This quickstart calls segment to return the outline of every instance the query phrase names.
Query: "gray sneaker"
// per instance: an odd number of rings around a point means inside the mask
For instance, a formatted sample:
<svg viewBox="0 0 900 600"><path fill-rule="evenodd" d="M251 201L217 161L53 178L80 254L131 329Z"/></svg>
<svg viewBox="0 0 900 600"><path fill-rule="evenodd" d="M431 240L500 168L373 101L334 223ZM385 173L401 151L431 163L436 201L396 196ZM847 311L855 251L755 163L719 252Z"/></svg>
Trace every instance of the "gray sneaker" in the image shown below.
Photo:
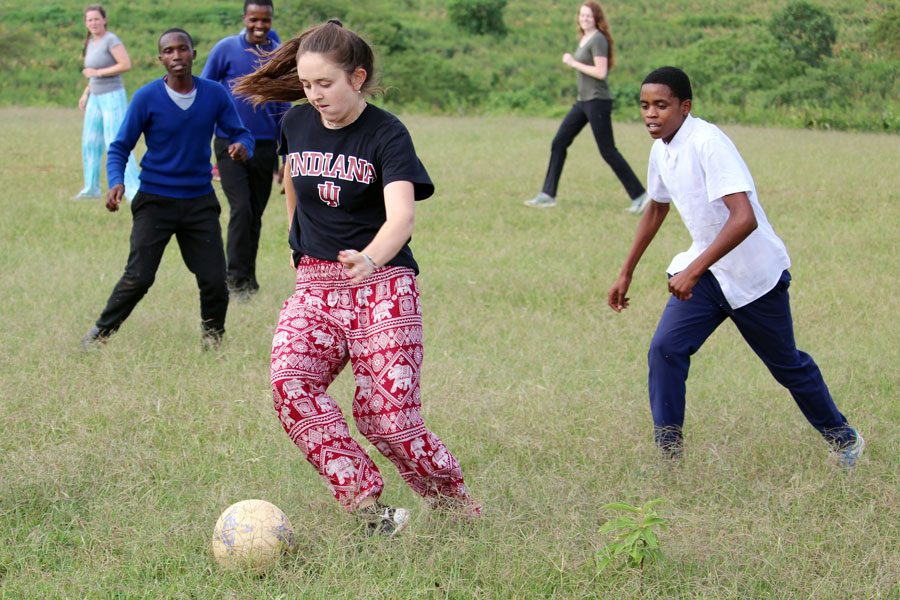
<svg viewBox="0 0 900 600"><path fill-rule="evenodd" d="M638 215L642 214L648 205L651 200L649 196L646 192L640 196L636 198L631 201L631 205L626 210L631 213Z"/></svg>
<svg viewBox="0 0 900 600"><path fill-rule="evenodd" d="M856 429L852 429L855 435L855 440L851 445L841 448L835 449L834 452L840 465L847 469L852 469L862 456L865 448L865 441L862 435Z"/></svg>
<svg viewBox="0 0 900 600"><path fill-rule="evenodd" d="M80 343L82 351L88 351L97 350L107 342L112 333L101 331L95 324L82 338Z"/></svg>
<svg viewBox="0 0 900 600"><path fill-rule="evenodd" d="M359 510L355 514L365 523L367 534L371 536L378 535L382 535L388 537L393 537L405 528L409 522L410 514L407 509L391 507L377 502L367 507Z"/></svg>
<svg viewBox="0 0 900 600"><path fill-rule="evenodd" d="M548 208L557 206L555 198L543 192L541 192L536 196L524 202L525 206L540 208Z"/></svg>

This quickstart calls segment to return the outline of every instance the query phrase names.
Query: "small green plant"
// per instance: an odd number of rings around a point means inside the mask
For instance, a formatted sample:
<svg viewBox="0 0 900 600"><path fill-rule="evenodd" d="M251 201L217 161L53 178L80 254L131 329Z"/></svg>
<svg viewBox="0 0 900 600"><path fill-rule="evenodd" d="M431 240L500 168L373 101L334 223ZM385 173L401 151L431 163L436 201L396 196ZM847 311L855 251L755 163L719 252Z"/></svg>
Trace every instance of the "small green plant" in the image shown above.
<svg viewBox="0 0 900 600"><path fill-rule="evenodd" d="M649 501L639 508L625 503L610 503L603 506L604 510L624 511L629 514L619 516L605 523L599 528L601 533L617 532L614 540L599 551L597 555L597 573L601 572L613 561L620 557L624 557L628 567L643 569L646 560L659 560L662 556L657 535L654 529L667 530L668 526L667 520L659 516L654 507L664 499L659 498Z"/></svg>

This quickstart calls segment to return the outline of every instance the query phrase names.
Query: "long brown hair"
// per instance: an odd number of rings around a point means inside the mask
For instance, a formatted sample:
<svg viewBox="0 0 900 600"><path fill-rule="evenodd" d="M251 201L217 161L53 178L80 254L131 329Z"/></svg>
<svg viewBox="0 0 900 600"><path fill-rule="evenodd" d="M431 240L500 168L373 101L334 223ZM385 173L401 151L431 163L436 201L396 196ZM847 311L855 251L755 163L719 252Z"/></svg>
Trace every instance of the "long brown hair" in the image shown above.
<svg viewBox="0 0 900 600"><path fill-rule="evenodd" d="M580 5L588 8L592 11L596 27L605 37L608 43L608 68L611 69L614 65L614 42L611 33L609 23L606 18L602 8L600 4L593 0L589 0ZM577 29L581 37L585 32L578 23L576 18Z"/></svg>
<svg viewBox="0 0 900 600"><path fill-rule="evenodd" d="M339 66L349 76L358 68L365 69L367 76L360 91L364 94L372 94L381 90L375 86L374 53L370 45L353 31L344 28L340 20L332 19L325 23L312 27L278 47L274 52L265 54L266 62L254 72L236 79L232 92L245 97L255 106L271 101L292 102L305 99L306 95L299 80L297 69L297 60L302 54L310 52L323 54Z"/></svg>
<svg viewBox="0 0 900 600"><path fill-rule="evenodd" d="M96 4L86 6L83 12L83 17L86 17L87 13L93 11L99 12L104 19L108 19L106 13L102 5ZM86 51L92 35L90 31L87 31L82 52L83 58L86 54Z"/></svg>

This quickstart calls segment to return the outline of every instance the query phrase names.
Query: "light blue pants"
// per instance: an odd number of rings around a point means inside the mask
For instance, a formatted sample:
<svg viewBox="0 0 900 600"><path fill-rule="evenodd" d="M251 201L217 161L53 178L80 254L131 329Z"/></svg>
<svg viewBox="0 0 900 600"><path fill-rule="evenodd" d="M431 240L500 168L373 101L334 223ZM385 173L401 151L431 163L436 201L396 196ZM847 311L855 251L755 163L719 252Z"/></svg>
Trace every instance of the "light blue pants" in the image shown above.
<svg viewBox="0 0 900 600"><path fill-rule="evenodd" d="M84 175L84 186L80 194L90 196L100 196L101 192L100 178L103 154L114 140L123 121L127 107L127 97L125 89L97 95L90 94L86 106L82 142L82 148ZM126 166L125 175L125 196L130 201L136 193L139 187L138 171L133 153L131 153Z"/></svg>

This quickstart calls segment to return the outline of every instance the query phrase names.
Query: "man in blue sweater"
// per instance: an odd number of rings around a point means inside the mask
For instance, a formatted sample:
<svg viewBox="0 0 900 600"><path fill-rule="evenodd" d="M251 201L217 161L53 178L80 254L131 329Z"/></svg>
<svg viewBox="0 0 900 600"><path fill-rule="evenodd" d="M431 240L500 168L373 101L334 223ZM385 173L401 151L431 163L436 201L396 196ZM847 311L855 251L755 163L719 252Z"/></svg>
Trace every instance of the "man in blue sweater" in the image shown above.
<svg viewBox="0 0 900 600"><path fill-rule="evenodd" d="M227 152L232 140L221 128L217 128L214 146L222 187L230 206L227 241L227 281L232 298L245 299L259 290L255 269L263 216L272 188L273 174L278 168L276 149L280 118L291 106L287 103L269 103L256 108L244 98L232 96L241 119L253 135L256 144L253 158L246 161L234 161ZM243 19L244 28L240 33L224 38L215 45L200 76L221 83L230 91L236 78L253 72L265 60L264 55L275 50L279 45L272 31L273 6L271 0L245 0Z"/></svg>
<svg viewBox="0 0 900 600"><path fill-rule="evenodd" d="M128 156L143 133L147 150L141 161L140 187L131 205L133 216L130 253L124 274L115 287L99 319L81 341L85 349L99 346L115 333L152 285L165 248L172 235L176 236L185 263L196 277L200 292L203 348L217 347L223 335L228 302L224 252L219 221L220 207L211 184L210 162L210 140L217 125L233 140L226 151L233 160L246 160L252 156L255 141L243 124L228 93L220 84L192 76L192 65L196 55L190 35L182 29L170 29L159 38L159 59L168 73L162 78L147 84L135 93L117 136L109 148L107 169L110 187L106 205L111 212L117 211L122 201L124 172Z"/></svg>

